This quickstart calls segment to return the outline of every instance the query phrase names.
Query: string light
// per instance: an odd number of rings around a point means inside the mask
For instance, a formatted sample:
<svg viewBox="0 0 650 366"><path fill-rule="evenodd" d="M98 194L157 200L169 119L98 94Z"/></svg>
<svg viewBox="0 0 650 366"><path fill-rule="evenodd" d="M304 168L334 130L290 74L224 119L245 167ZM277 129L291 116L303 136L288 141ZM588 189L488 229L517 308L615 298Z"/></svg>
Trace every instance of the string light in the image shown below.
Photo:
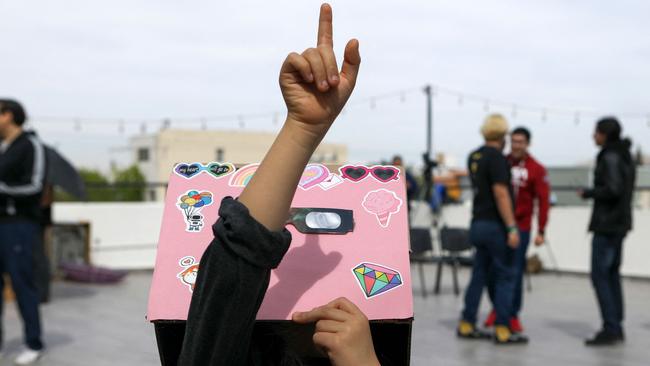
<svg viewBox="0 0 650 366"><path fill-rule="evenodd" d="M485 100L484 103L483 108L484 112L489 112L490 110L490 104L489 100Z"/></svg>
<svg viewBox="0 0 650 366"><path fill-rule="evenodd" d="M81 130L81 122L79 118L75 118L74 123L74 129L76 132L80 132Z"/></svg>
<svg viewBox="0 0 650 366"><path fill-rule="evenodd" d="M542 110L542 114L541 118L543 124L544 123L547 121L547 113L546 109L544 109Z"/></svg>
<svg viewBox="0 0 650 366"><path fill-rule="evenodd" d="M144 123L143 121L140 126L140 133L142 134L146 134L147 130L145 121Z"/></svg>
<svg viewBox="0 0 650 366"><path fill-rule="evenodd" d="M203 130L207 130L207 120L205 118L201 118L201 129Z"/></svg>
<svg viewBox="0 0 650 366"><path fill-rule="evenodd" d="M244 117L243 115L239 115L238 118L238 123L240 128L244 129L245 127L245 122Z"/></svg>
<svg viewBox="0 0 650 366"><path fill-rule="evenodd" d="M124 119L120 120L118 127L118 133L121 135L123 135L125 131Z"/></svg>
<svg viewBox="0 0 650 366"><path fill-rule="evenodd" d="M518 108L517 110L517 105L513 105L511 114L513 119L516 119L517 118Z"/></svg>
<svg viewBox="0 0 650 366"><path fill-rule="evenodd" d="M376 98L374 97L373 96L370 100L370 108L374 110L376 107Z"/></svg>
<svg viewBox="0 0 650 366"><path fill-rule="evenodd" d="M458 106L461 107L464 105L464 99L463 95L459 95L458 98Z"/></svg>
<svg viewBox="0 0 650 366"><path fill-rule="evenodd" d="M580 112L576 111L574 117L574 123L575 125L579 125L580 121Z"/></svg>

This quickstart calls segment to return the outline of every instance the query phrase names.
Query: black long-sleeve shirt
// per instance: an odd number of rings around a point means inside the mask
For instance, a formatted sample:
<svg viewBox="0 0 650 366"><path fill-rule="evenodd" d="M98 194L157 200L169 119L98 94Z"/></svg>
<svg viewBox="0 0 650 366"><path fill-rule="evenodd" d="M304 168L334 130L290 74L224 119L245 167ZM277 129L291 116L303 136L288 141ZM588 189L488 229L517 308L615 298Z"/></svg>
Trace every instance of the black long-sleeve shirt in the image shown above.
<svg viewBox="0 0 650 366"><path fill-rule="evenodd" d="M251 341L255 319L270 280L270 270L277 267L288 249L291 241L291 234L285 229L281 232L271 232L251 217L247 208L239 202L227 196L222 200L219 212L220 219L213 225L214 238L202 256L199 267L198 275L189 310L184 340L179 362L181 366L207 365L214 366L221 365L228 366L249 365Z"/></svg>

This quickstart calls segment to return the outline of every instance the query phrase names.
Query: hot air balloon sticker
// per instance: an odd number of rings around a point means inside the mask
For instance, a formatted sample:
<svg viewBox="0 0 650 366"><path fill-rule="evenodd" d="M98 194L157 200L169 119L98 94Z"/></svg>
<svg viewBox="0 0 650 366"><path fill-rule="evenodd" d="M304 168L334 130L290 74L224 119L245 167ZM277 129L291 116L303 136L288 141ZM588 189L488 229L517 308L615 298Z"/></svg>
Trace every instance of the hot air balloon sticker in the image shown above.
<svg viewBox="0 0 650 366"><path fill-rule="evenodd" d="M200 192L196 190L191 190L179 197L178 207L183 213L187 225L186 232L200 232L204 225L204 218L200 211L204 207L213 203L213 195L211 192L207 191Z"/></svg>

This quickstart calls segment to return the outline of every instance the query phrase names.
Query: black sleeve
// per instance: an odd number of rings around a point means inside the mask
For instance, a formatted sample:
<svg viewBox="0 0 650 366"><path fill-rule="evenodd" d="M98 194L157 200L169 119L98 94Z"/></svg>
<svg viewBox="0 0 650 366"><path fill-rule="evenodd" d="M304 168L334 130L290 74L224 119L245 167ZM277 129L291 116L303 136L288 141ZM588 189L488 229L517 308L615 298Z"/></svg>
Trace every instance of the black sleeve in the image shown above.
<svg viewBox="0 0 650 366"><path fill-rule="evenodd" d="M603 157L601 164L603 164L602 174L604 175L602 181L606 182L602 185L596 186L589 192L587 197L602 200L614 200L621 196L623 192L623 179L621 165L622 164L620 156L615 153L606 153Z"/></svg>
<svg viewBox="0 0 650 366"><path fill-rule="evenodd" d="M189 311L184 341L179 362L180 366L207 365L239 366L248 364L250 341L256 316L269 283L271 269L277 267L289 247L292 235L285 229L281 232L271 232L251 217L247 208L239 202L229 197L223 199L219 211L220 218L213 227L214 238L201 258L197 279Z"/></svg>
<svg viewBox="0 0 650 366"><path fill-rule="evenodd" d="M509 185L510 183L509 165L505 157L499 154L489 155L488 167L491 186L492 185L501 183L502 184Z"/></svg>

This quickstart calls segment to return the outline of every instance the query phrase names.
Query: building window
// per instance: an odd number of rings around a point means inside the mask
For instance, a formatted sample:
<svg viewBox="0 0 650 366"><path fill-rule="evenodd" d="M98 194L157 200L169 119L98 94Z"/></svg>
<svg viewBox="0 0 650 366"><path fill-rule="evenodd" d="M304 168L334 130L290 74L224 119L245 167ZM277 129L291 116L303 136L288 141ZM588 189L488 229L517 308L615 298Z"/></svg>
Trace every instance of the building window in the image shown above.
<svg viewBox="0 0 650 366"><path fill-rule="evenodd" d="M224 160L224 150L222 148L218 148L216 151L216 161L219 162L223 162Z"/></svg>
<svg viewBox="0 0 650 366"><path fill-rule="evenodd" d="M149 149L147 148L138 148L137 153L137 158L138 162L144 162L149 161Z"/></svg>

